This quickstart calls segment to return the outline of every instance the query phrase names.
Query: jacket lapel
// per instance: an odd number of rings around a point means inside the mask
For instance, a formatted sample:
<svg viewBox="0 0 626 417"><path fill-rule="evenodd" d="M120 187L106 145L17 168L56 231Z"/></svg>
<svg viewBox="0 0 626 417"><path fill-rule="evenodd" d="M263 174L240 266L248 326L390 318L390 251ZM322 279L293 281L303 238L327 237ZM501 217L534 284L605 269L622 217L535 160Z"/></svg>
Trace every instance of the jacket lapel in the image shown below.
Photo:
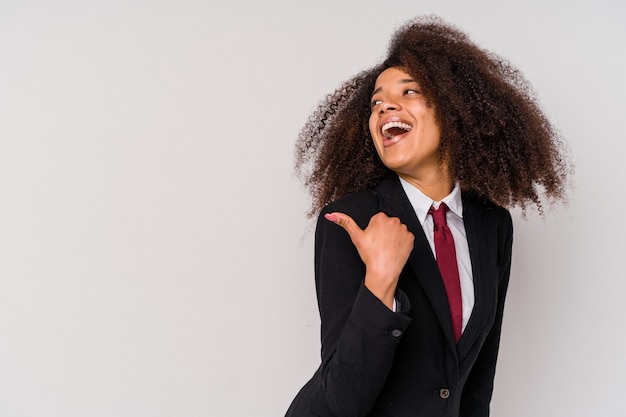
<svg viewBox="0 0 626 417"><path fill-rule="evenodd" d="M453 332L452 324L446 292L436 261L421 225L397 177L393 176L383 181L377 188L380 198L380 209L388 215L400 218L414 236L414 247L409 257L408 264L413 270L415 276L430 302L439 323L445 335L451 350L456 351Z"/></svg>
<svg viewBox="0 0 626 417"><path fill-rule="evenodd" d="M475 299L474 307L469 321L457 345L457 350L459 362L463 361L476 342L486 331L486 327L496 310L497 296L497 232L496 225L486 219L483 213L487 208L475 200L463 195L463 217L469 248L473 276Z"/></svg>

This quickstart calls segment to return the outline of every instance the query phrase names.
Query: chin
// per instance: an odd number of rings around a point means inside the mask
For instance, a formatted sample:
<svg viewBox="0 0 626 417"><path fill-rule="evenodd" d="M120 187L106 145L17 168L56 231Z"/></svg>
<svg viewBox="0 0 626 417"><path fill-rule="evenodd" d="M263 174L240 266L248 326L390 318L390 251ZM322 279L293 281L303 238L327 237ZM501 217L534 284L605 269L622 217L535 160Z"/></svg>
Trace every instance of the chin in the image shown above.
<svg viewBox="0 0 626 417"><path fill-rule="evenodd" d="M383 163L387 168L392 170L396 172L401 171L405 164L403 161L391 160L387 159L389 160L382 160Z"/></svg>

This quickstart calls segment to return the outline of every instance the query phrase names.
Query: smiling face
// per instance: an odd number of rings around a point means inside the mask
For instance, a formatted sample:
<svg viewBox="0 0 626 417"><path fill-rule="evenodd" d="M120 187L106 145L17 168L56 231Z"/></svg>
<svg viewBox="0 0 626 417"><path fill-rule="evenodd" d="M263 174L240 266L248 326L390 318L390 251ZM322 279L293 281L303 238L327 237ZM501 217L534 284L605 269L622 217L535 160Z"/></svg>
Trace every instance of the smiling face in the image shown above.
<svg viewBox="0 0 626 417"><path fill-rule="evenodd" d="M398 68L393 67L385 70L378 76L372 96L369 128L376 150L384 165L407 180L428 181L445 175L445 164L443 171L439 158L440 129L435 117L435 108L428 105L418 83L408 74Z"/></svg>

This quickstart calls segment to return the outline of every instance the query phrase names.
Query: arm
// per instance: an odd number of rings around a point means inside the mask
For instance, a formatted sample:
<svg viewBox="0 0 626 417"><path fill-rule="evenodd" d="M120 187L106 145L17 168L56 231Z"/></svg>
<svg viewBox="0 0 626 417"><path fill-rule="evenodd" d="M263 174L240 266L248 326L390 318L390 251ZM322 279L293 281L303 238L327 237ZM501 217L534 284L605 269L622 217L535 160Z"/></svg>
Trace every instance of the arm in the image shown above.
<svg viewBox="0 0 626 417"><path fill-rule="evenodd" d="M469 376L462 394L460 412L460 417L489 417L489 406L492 395L496 364L499 346L505 299L510 276L513 232L511 217L506 211L506 218L503 227L499 229L499 268L498 301L495 320Z"/></svg>
<svg viewBox="0 0 626 417"><path fill-rule="evenodd" d="M320 215L316 231L315 258L316 285L322 325L322 349L321 390L327 407L337 416L365 416L370 410L384 384L393 360L395 349L411 319L404 314L410 305L404 295L396 289L397 279L412 247L412 235L400 227L397 219L392 220L396 225L389 224L385 215L379 215L380 224L370 224L365 231L361 230L352 219L339 213L329 221ZM391 236L400 236L401 245L409 248L402 250L385 240ZM394 294L399 299L402 312L394 313L390 309ZM402 253L400 257L391 261L384 254L387 250L395 255ZM381 277L381 270L391 271L391 277ZM385 250L376 249L378 244L386 246ZM358 233L368 233L369 237Z"/></svg>

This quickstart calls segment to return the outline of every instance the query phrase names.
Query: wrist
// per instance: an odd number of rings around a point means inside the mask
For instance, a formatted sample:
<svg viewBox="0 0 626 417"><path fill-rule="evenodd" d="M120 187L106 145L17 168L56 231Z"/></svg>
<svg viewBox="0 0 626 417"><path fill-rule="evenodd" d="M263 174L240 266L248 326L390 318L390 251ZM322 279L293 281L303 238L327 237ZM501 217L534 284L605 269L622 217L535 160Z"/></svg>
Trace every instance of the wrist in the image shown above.
<svg viewBox="0 0 626 417"><path fill-rule="evenodd" d="M386 279L375 276L369 273L366 273L364 284L368 290L385 304L389 309L393 310L393 303L397 282L397 278Z"/></svg>

